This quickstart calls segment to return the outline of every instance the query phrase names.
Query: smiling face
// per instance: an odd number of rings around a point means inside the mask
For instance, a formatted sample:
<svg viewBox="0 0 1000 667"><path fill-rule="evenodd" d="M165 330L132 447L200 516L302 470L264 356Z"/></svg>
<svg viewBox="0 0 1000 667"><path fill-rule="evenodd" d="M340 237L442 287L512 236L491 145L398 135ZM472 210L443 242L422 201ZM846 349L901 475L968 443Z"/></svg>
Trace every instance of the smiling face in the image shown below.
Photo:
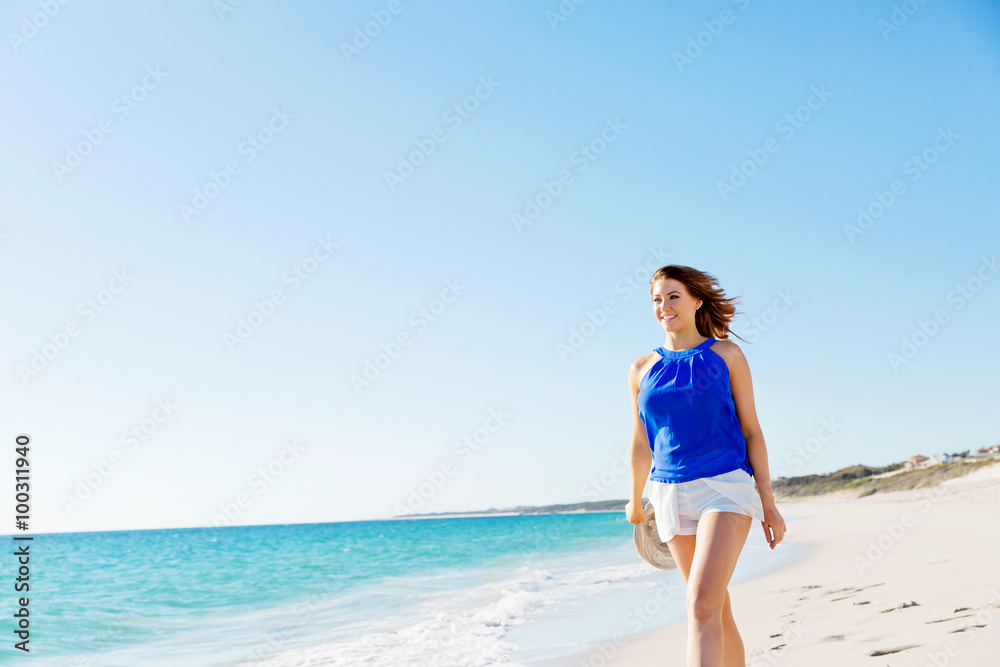
<svg viewBox="0 0 1000 667"><path fill-rule="evenodd" d="M665 278L657 281L653 286L651 295L654 315L666 332L679 332L690 326L695 328L695 312L703 301L694 298L689 294L684 284L674 279Z"/></svg>

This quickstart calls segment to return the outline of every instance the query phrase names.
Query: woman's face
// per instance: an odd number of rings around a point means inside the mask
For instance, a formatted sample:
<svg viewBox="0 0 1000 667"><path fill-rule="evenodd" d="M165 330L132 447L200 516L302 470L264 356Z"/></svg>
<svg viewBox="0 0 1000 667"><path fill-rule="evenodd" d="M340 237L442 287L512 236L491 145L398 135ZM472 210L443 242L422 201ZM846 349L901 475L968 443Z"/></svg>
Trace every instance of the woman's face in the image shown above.
<svg viewBox="0 0 1000 667"><path fill-rule="evenodd" d="M674 279L661 279L654 284L651 296L653 305L654 315L666 332L678 332L690 325L694 326L695 313L702 301L694 298L688 293L683 283Z"/></svg>

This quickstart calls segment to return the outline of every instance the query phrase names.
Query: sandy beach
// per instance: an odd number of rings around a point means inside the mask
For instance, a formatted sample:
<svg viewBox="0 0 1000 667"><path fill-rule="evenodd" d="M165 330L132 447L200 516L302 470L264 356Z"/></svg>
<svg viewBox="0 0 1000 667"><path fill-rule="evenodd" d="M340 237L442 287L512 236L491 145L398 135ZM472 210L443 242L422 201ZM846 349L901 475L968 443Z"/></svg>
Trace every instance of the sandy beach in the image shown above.
<svg viewBox="0 0 1000 667"><path fill-rule="evenodd" d="M1000 664L1000 462L929 488L856 497L856 493L842 492L805 500L777 501L789 527L783 543L801 543L808 552L801 560L751 580L729 585L734 614L745 644L747 665L916 667L954 665L988 667ZM589 652L546 662L546 667L685 665L687 622L682 622L609 642ZM756 521L747 543L764 543L762 526Z"/></svg>

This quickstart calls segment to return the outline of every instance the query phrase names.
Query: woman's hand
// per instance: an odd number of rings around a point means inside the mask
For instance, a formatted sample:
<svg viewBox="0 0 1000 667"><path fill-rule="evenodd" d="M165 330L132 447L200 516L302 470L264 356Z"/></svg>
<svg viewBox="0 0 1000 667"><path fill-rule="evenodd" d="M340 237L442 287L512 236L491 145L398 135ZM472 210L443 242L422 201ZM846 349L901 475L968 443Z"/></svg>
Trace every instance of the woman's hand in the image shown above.
<svg viewBox="0 0 1000 667"><path fill-rule="evenodd" d="M764 513L764 520L762 524L766 540L772 550L782 541L786 531L785 522L772 499L763 503Z"/></svg>
<svg viewBox="0 0 1000 667"><path fill-rule="evenodd" d="M629 500L625 508L626 519L632 524L637 524L645 521L645 511L643 505L641 503L635 503L631 500Z"/></svg>

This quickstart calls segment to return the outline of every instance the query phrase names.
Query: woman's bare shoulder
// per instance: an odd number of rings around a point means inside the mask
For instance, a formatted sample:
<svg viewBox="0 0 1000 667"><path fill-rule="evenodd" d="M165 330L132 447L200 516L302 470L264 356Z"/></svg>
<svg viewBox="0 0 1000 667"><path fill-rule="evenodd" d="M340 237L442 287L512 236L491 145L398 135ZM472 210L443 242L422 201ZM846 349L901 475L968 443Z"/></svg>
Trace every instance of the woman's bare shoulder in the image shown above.
<svg viewBox="0 0 1000 667"><path fill-rule="evenodd" d="M630 377L634 378L637 382L641 379L652 364L660 356L657 352L653 351L639 357L633 361L630 367Z"/></svg>
<svg viewBox="0 0 1000 667"><path fill-rule="evenodd" d="M651 359L658 358L659 354L654 351L644 354L637 358L632 362L631 369L642 369Z"/></svg>
<svg viewBox="0 0 1000 667"><path fill-rule="evenodd" d="M731 340L719 340L710 346L710 349L718 354L728 363L743 357L743 351L736 343Z"/></svg>

